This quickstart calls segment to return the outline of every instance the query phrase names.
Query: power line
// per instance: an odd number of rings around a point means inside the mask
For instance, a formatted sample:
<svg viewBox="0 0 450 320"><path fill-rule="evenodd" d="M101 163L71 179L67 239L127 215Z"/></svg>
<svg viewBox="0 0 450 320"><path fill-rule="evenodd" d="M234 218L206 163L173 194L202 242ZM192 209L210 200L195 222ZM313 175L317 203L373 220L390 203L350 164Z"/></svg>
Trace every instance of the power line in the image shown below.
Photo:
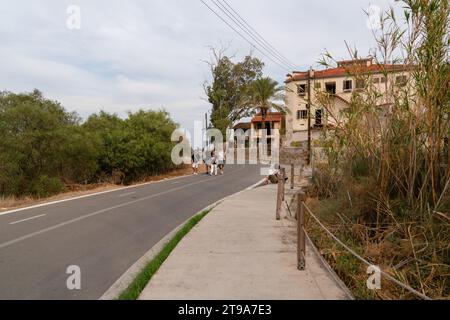
<svg viewBox="0 0 450 320"><path fill-rule="evenodd" d="M202 0L201 1L212 11L223 21L234 31L245 40L253 47L261 53L267 58L278 65L279 66L284 69L290 71L290 67L285 64L281 62L277 61L270 54L268 55L255 44L235 28L229 23L227 22L225 18L215 11L210 7ZM236 24L237 24L235 20L226 12L213 0L211 0L215 6L219 8L226 16ZM254 39L250 33L246 32L248 35ZM245 30L241 28L238 24L238 27L245 32Z"/></svg>
<svg viewBox="0 0 450 320"><path fill-rule="evenodd" d="M223 4L218 0L211 0L229 19L233 21L236 25L256 42L261 47L269 54L275 59L292 70L296 69L295 64L291 64L290 62L286 61L281 57L272 49L269 46L259 39L258 35L257 35L244 24L239 20L244 20L240 16L236 16L236 14L232 12ZM231 10L235 11L230 7Z"/></svg>
<svg viewBox="0 0 450 320"><path fill-rule="evenodd" d="M226 0L223 0L224 3L237 15L239 19L253 31L265 44L273 50L276 54L290 65L295 67L297 69L297 65L287 58L278 50L272 45L245 20Z"/></svg>
<svg viewBox="0 0 450 320"><path fill-rule="evenodd" d="M237 30L229 23L223 17L207 4L204 0L200 0L203 4L221 20L230 28L253 47L267 58L277 65L283 69L289 71L287 72L291 72L291 70L285 66L276 61L265 53L265 52L260 49Z"/></svg>

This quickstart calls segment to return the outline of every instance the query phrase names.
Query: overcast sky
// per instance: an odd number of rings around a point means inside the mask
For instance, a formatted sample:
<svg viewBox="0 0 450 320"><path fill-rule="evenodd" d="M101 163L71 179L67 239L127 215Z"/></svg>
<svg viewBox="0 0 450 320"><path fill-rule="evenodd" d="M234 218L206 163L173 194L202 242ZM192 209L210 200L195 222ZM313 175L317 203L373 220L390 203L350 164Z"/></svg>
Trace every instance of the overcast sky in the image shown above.
<svg viewBox="0 0 450 320"><path fill-rule="evenodd" d="M215 16L198 0L34 0L0 0L0 90L17 92L30 91L35 87L44 92L45 96L60 101L69 111L76 111L84 118L102 109L125 117L127 111L164 108L170 112L173 118L185 128L193 128L193 120L202 120L205 113L210 107L204 99L202 84L208 77L208 66L202 61L210 58L208 46L231 42L230 54L244 55L253 48ZM367 18L363 11L371 4L384 8L394 4L394 0L277 0L227 0L231 5L262 35L282 53L301 68L315 65L326 48L337 57L348 58L344 41L357 46L361 54L366 54L374 44L366 22ZM68 10L69 5L77 5L81 10L81 29L67 29ZM284 81L286 71L254 51L255 55L263 58L266 63L265 73L280 82Z"/></svg>

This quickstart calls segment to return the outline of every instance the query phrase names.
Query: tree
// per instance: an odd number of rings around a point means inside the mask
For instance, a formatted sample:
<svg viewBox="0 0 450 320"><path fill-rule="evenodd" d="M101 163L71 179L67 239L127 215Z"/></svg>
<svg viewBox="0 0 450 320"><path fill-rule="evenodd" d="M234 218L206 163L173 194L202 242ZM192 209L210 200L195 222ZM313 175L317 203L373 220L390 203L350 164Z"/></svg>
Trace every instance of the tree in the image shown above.
<svg viewBox="0 0 450 320"><path fill-rule="evenodd" d="M44 197L64 191L66 185L103 181L112 179L117 183L130 183L147 176L166 172L174 168L171 158L171 151L174 145L171 141L172 133L177 127L166 111L140 111L129 114L127 119L122 119L116 115L103 112L91 116L83 125L77 114L68 112L57 102L45 99L40 91L36 90L31 93L17 94L6 92L0 92L0 167L0 196L22 196L27 195Z"/></svg>
<svg viewBox="0 0 450 320"><path fill-rule="evenodd" d="M59 103L44 98L41 92L35 89L32 93L22 94L16 94L5 92L0 94L0 152L0 194L9 195L17 195L30 194L40 196L45 196L62 191L64 187L63 181L80 182L91 177L95 170L95 157L93 147L90 140L78 128L80 119L76 114L67 112Z"/></svg>
<svg viewBox="0 0 450 320"><path fill-rule="evenodd" d="M172 121L169 114L164 111L147 111L141 110L135 113L129 113L127 119L123 120L116 115L104 112L91 116L83 126L91 135L96 142L98 153L98 171L97 176L102 179L113 177L114 183L129 183L147 176L166 172L175 167L170 158L173 145L171 138L172 132L177 128L177 124Z"/></svg>
<svg viewBox="0 0 450 320"><path fill-rule="evenodd" d="M251 83L251 95L249 96L250 100L248 104L246 104L246 109L254 110L257 109L261 114L264 120L268 112L273 109L277 110L284 113L286 109L280 104L276 102L283 100L283 94L284 88L278 85L278 82L268 77L257 79Z"/></svg>
<svg viewBox="0 0 450 320"><path fill-rule="evenodd" d="M212 83L204 83L205 91L209 101L213 107L211 121L215 128L219 129L225 135L227 129L237 120L248 115L246 105L250 101L249 97L251 93L251 85L253 81L262 77L262 70L265 64L258 59L248 55L240 62L236 63L232 62L232 58L224 55L226 49L217 50L212 48L213 54L213 61L208 63L210 66L212 77Z"/></svg>
<svg viewBox="0 0 450 320"><path fill-rule="evenodd" d="M101 180L106 176L111 176L117 170L119 170L120 165L118 161L121 152L120 147L124 143L125 121L116 115L102 111L98 114L91 115L83 125L83 129L87 132L95 143L98 155L97 156L97 160L98 170L96 174Z"/></svg>

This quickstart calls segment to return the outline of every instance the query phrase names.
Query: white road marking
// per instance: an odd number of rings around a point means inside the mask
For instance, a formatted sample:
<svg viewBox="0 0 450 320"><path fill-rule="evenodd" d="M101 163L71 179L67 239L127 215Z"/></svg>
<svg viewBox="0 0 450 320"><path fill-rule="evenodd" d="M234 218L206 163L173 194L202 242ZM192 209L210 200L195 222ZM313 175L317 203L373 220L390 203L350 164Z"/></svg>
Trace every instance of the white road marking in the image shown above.
<svg viewBox="0 0 450 320"><path fill-rule="evenodd" d="M36 219L42 217L46 216L46 214L44 214L36 216L21 220L9 223L11 225L13 225L28 221Z"/></svg>
<svg viewBox="0 0 450 320"><path fill-rule="evenodd" d="M59 224L32 233L9 241L4 243L0 244L0 249L2 249L23 241L27 240L36 236L46 233L82 220L99 215L103 213L147 200L163 195L186 188L195 185L211 181L214 181L209 179L207 180L203 180L188 184L175 188L162 192L143 198L118 205L100 210ZM235 173L241 171L246 167L243 167L236 170L231 171L230 173ZM217 178L225 177L226 176L221 176Z"/></svg>
<svg viewBox="0 0 450 320"><path fill-rule="evenodd" d="M117 197L121 198L119 197L124 197L129 196L135 194L135 192L132 192L128 193L122 194Z"/></svg>
<svg viewBox="0 0 450 320"><path fill-rule="evenodd" d="M4 212L0 212L0 216L6 215L27 210L38 208L55 204L67 202L86 198L104 194L115 192L123 191L128 189L137 188L145 186L152 185L169 181L174 180L182 179L187 178L192 176L188 175L186 176L181 176L163 180L154 182L149 182L125 187L94 193L85 195L56 201L46 202L39 204L27 207L15 209L8 211Z"/></svg>

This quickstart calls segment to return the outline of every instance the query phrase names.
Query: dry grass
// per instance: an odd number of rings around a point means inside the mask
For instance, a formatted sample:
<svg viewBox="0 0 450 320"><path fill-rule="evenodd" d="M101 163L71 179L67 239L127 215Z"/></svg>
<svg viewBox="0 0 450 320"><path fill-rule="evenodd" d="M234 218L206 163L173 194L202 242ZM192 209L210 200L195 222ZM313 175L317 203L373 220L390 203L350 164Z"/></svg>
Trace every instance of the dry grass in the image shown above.
<svg viewBox="0 0 450 320"><path fill-rule="evenodd" d="M333 233L367 260L376 265L402 282L435 299L450 299L450 285L448 281L450 273L449 254L450 245L446 233L450 227L449 223L442 224L436 220L434 231L440 239L431 244L432 231L422 224L411 222L385 224L380 228L372 228L358 221L359 204L354 205L353 209L349 208L347 199L343 197L318 200L318 198L310 198L308 204L312 211L318 214L321 220ZM307 224L309 234L331 266L332 266L358 299L417 299L415 295L403 290L395 284L387 280L382 282L382 291L371 291L367 289L366 284L368 277L366 273L367 267L324 233L322 229L312 220L308 220Z"/></svg>
<svg viewBox="0 0 450 320"><path fill-rule="evenodd" d="M450 76L448 58L449 3L445 1L429 0L407 0L402 3L405 7L406 27L389 10L383 18L381 31L374 34L378 49L373 53L378 63L385 71L386 82L383 95L372 82L370 75L358 72L357 68L349 68L348 72L356 78L366 80L366 89L354 93L347 113L341 118L336 117L337 129L327 133L321 143L328 155L328 164L316 170L315 185L311 193L320 200L315 209L333 232L375 265L379 266L402 282L435 299L450 299L450 157L449 150L450 128ZM314 226L310 226L314 238L340 274L361 298L400 299L416 298L394 285L385 282L380 292L368 292L364 288L366 278L365 268L324 237ZM405 65L409 74L406 84L396 82L396 75L389 72L388 65L393 61ZM328 95L318 92L320 102L333 117L332 104ZM333 60L328 53L324 65ZM357 56L355 50L349 50L353 58Z"/></svg>

